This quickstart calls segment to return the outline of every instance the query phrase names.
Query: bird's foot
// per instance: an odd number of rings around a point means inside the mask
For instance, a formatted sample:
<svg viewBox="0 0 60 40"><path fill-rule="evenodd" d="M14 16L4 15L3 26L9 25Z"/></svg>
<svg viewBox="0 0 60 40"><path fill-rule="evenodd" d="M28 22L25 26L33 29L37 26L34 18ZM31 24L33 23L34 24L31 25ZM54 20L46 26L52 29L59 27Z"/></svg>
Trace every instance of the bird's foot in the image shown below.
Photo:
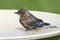
<svg viewBox="0 0 60 40"><path fill-rule="evenodd" d="M27 29L24 31L29 31L33 29Z"/></svg>

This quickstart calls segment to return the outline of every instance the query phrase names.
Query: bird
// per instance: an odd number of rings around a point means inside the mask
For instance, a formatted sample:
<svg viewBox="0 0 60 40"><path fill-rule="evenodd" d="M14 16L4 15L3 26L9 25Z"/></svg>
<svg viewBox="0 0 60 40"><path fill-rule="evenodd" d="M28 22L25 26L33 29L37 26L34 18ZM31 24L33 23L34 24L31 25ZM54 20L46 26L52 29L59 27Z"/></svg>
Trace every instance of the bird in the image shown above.
<svg viewBox="0 0 60 40"><path fill-rule="evenodd" d="M22 9L24 8L20 9L16 12L14 13L20 16L19 19L19 23L21 23L21 24L26 30L26 31L34 29L37 29L38 26L40 28L44 26L50 25L50 23L46 23L41 19L39 19L33 15L26 9Z"/></svg>

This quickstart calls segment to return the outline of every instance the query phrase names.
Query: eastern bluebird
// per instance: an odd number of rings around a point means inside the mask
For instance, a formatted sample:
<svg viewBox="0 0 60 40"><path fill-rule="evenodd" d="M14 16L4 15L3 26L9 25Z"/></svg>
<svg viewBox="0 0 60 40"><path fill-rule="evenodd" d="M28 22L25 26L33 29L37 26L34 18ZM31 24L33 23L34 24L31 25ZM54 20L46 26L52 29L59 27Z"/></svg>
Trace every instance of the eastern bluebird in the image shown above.
<svg viewBox="0 0 60 40"><path fill-rule="evenodd" d="M28 10L24 9L20 9L20 10L17 11L19 12L14 12L20 16L19 21L23 26L25 29L26 27L26 31L27 30L37 29L37 27L41 27L46 26L51 24L47 23L46 23L42 21L42 20L37 18L31 14Z"/></svg>

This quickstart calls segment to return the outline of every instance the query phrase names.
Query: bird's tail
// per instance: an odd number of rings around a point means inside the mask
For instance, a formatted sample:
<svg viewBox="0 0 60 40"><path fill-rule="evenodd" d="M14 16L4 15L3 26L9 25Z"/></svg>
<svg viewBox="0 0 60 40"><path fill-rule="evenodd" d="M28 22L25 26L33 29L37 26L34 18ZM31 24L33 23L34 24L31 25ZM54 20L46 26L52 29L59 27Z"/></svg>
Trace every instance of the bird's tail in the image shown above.
<svg viewBox="0 0 60 40"><path fill-rule="evenodd" d="M58 28L55 26L53 26L48 23L44 23L43 27L48 28Z"/></svg>
<svg viewBox="0 0 60 40"><path fill-rule="evenodd" d="M44 26L50 25L50 23L43 23L43 27Z"/></svg>

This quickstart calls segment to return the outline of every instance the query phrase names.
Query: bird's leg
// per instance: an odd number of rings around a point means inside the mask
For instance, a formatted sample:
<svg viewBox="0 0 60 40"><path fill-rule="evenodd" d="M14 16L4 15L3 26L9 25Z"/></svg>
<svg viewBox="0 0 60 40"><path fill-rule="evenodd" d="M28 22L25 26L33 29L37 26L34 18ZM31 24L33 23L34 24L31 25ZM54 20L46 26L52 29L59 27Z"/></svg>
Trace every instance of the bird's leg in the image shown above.
<svg viewBox="0 0 60 40"><path fill-rule="evenodd" d="M37 29L37 27L36 26L32 26L32 29Z"/></svg>
<svg viewBox="0 0 60 40"><path fill-rule="evenodd" d="M26 23L24 21L24 28L27 30L25 31L32 30L31 26L30 26Z"/></svg>
<svg viewBox="0 0 60 40"><path fill-rule="evenodd" d="M25 31L32 30L31 26L30 26L26 24L25 23L24 28L27 30Z"/></svg>
<svg viewBox="0 0 60 40"><path fill-rule="evenodd" d="M23 27L27 30L25 31L31 30L33 29L29 26L25 26Z"/></svg>

